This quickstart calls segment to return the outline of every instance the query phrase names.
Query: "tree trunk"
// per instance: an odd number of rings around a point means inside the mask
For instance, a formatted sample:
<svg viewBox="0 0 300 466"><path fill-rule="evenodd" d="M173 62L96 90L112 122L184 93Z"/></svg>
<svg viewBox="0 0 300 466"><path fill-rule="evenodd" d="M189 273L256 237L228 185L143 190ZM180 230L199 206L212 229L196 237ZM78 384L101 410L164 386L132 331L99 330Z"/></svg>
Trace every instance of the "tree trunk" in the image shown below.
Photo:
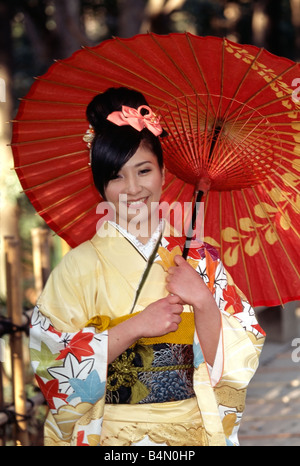
<svg viewBox="0 0 300 466"><path fill-rule="evenodd" d="M294 59L299 62L300 58L300 0L290 0L291 8L291 10L292 22L295 29L295 55Z"/></svg>
<svg viewBox="0 0 300 466"><path fill-rule="evenodd" d="M11 34L10 26L12 17L12 13L11 2L0 1L0 74L1 82L0 123L0 139L1 147L0 170L0 262L0 268L3 272L5 263L4 244L3 240L4 236L13 236L18 239L18 228L19 210L17 206L15 192L21 190L16 175L12 169L13 165L13 161L11 149L8 145L11 141L11 125L9 122L12 117L12 110L13 106L12 101L11 76L12 63ZM5 273L0 273L0 296L6 296L6 288Z"/></svg>
<svg viewBox="0 0 300 466"><path fill-rule="evenodd" d="M145 17L145 10L147 1L143 0L119 0L118 5L119 9L118 28L118 36L124 38L131 37L141 32L141 27L144 21Z"/></svg>
<svg viewBox="0 0 300 466"><path fill-rule="evenodd" d="M86 35L84 34L84 30L81 24L80 16L81 2L80 0L54 0L55 10L55 19L57 27L56 32L58 37L59 51L59 58L65 58L70 56L75 51L84 45L89 45Z"/></svg>

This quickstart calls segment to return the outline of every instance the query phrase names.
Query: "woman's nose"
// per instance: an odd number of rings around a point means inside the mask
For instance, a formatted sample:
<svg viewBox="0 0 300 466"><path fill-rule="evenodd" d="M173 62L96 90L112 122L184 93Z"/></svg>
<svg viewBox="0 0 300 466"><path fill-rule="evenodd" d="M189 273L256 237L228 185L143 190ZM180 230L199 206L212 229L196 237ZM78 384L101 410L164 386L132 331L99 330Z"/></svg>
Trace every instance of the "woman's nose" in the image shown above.
<svg viewBox="0 0 300 466"><path fill-rule="evenodd" d="M140 192L142 188L140 185L139 181L136 177L132 176L126 180L126 193L129 195L134 195Z"/></svg>

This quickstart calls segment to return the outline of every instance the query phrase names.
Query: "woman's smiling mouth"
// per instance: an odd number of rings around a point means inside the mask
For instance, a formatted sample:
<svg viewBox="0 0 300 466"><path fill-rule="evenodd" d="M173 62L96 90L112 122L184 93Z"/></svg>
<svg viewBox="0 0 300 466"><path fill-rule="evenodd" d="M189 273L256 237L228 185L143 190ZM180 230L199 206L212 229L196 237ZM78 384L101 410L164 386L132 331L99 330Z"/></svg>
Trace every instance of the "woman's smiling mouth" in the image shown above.
<svg viewBox="0 0 300 466"><path fill-rule="evenodd" d="M148 199L148 197L144 197L136 200L127 200L127 206L129 207L133 207L144 206L146 203Z"/></svg>

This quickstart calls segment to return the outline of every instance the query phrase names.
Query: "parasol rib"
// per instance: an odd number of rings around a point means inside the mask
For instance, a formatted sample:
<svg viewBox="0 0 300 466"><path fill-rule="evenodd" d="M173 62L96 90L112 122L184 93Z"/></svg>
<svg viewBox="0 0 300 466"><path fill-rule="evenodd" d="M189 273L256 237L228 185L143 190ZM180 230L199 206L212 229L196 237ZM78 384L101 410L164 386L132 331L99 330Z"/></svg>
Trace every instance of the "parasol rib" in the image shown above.
<svg viewBox="0 0 300 466"><path fill-rule="evenodd" d="M202 68L200 64L194 48L191 42L191 40L188 34L189 33L186 33L186 37L191 51L192 51L195 62L198 70L202 79L207 92L207 96L210 101L211 108L213 109L214 107L213 103L210 96L211 96L211 94L209 90L208 84L204 74ZM215 117L216 115L216 111L214 111ZM196 94L198 94L197 91Z"/></svg>
<svg viewBox="0 0 300 466"><path fill-rule="evenodd" d="M42 160L37 160L28 164L18 165L16 165L12 168L15 170L24 168L28 168L28 167L37 165L45 163L49 163L49 159L46 159ZM85 151L79 151L77 152L70 153L66 154L63 154L59 156L52 157L51 160L51 161L56 160L63 159L66 157L73 157L79 155L85 154Z"/></svg>
<svg viewBox="0 0 300 466"><path fill-rule="evenodd" d="M271 280L276 291L279 300L281 305L283 304L281 296L271 267L264 247L261 241L260 236L257 230L256 223L255 223L253 218L252 213L245 195L244 191L242 191L242 195L245 202L246 207L248 211L249 217L251 221L253 227L253 231L254 231L265 261L267 267L271 278Z"/></svg>
<svg viewBox="0 0 300 466"><path fill-rule="evenodd" d="M152 69L159 75L176 89L180 91L180 88L176 84L176 83L169 78L159 69L155 67L149 62L140 55L135 52L129 47L122 42L118 37L113 39L118 42L120 46L124 48L137 58L139 60L144 63ZM112 60L104 56L99 54L90 48L85 48L86 51L95 55L101 58L102 60L112 64L120 69L129 73L147 83L144 76L132 71L131 69ZM174 98L176 96L164 88L159 86L155 83L151 83L153 87L158 89L168 95Z"/></svg>
<svg viewBox="0 0 300 466"><path fill-rule="evenodd" d="M219 140L219 139L224 128L224 122L221 118L221 112L223 97L224 91L223 93L224 83L223 84L224 76L224 65L225 43L223 39L222 45L221 66L220 79L221 77L220 86L220 96L218 104L218 107L212 130L212 138L211 138L209 151L207 151L205 155L207 154L207 158L206 162L209 168L211 164L213 157L212 157L215 146ZM220 151L219 154L220 156Z"/></svg>
<svg viewBox="0 0 300 466"><path fill-rule="evenodd" d="M299 195L300 193L299 189L293 184L286 178L284 180L284 184L285 184L291 188L295 193ZM282 168L283 172L286 173L286 167L282 166L281 164L276 162L276 165L281 168ZM278 176L278 172L273 169L271 169L272 172L277 176Z"/></svg>
<svg viewBox="0 0 300 466"><path fill-rule="evenodd" d="M59 235L68 228L69 228L75 224L82 220L82 218L89 214L89 212L93 211L97 208L98 204L99 203L96 203L92 205L86 210L81 214L76 217L71 221L55 232L55 234Z"/></svg>
<svg viewBox="0 0 300 466"><path fill-rule="evenodd" d="M34 190L39 188L43 186L46 186L56 181L56 180L60 180L66 178L71 175L71 176L78 173L85 171L90 170L88 166L84 166L84 167L78 169L72 172L69 172L65 174L58 176L49 180L33 186L24 189L23 192L26 193L31 190Z"/></svg>
<svg viewBox="0 0 300 466"><path fill-rule="evenodd" d="M254 57L252 62L247 69L243 77L239 83L232 97L231 98L231 102L223 117L225 121L229 120L229 119L228 115L234 101L237 101L237 96L239 93L244 83L248 77L251 71L253 70L254 66L258 60L263 51L263 49L259 49L256 56ZM244 103L240 102L241 106L242 105ZM223 40L226 41L226 39Z"/></svg>
<svg viewBox="0 0 300 466"><path fill-rule="evenodd" d="M192 82L184 71L167 51L159 41L157 41L155 35L151 33L148 34L151 38L160 49L181 75L185 80L191 88L193 92L197 92ZM188 38L188 34L186 33L187 38Z"/></svg>
<svg viewBox="0 0 300 466"><path fill-rule="evenodd" d="M287 215L286 211L282 209L279 204L274 198L275 197L271 197L273 203L276 208L280 213L285 220L286 222L293 231L298 238L300 238L300 232L298 232L294 226L290 221L290 220L287 216ZM286 208L287 204L291 204L292 207L297 209L300 212L299 208L288 198L284 194L277 186L276 187L280 193L281 196L285 198L286 202L284 208ZM266 191L267 193L267 188L263 182L262 185Z"/></svg>
<svg viewBox="0 0 300 466"><path fill-rule="evenodd" d="M251 289L248 271L246 265L246 263L244 251L242 243L242 236L240 230L238 219L235 202L233 192L231 192L230 195L234 213L235 224L236 226L236 230L238 233L238 237L239 245L242 257L243 267L246 279L248 290L249 295L249 299L253 302L252 290ZM241 189L243 196L244 198L244 193Z"/></svg>
<svg viewBox="0 0 300 466"><path fill-rule="evenodd" d="M276 238L285 254L294 271L299 279L300 279L300 275L297 269L286 250L277 231L277 229L275 225L270 219L269 215L260 199L256 192L255 188L253 187L252 189L261 208L264 213L270 227L273 231L276 236Z"/></svg>
<svg viewBox="0 0 300 466"><path fill-rule="evenodd" d="M26 145L37 144L41 142L47 142L59 140L66 139L78 138L84 136L81 134L67 134L69 135L65 135L53 137L49 137L44 139L40 139L32 140L27 141L13 142L9 145L14 146L22 146Z"/></svg>
<svg viewBox="0 0 300 466"><path fill-rule="evenodd" d="M91 93L93 97L97 91L97 89L87 88L89 87L84 87L73 84L50 80L46 78L42 77L36 77L35 80L38 81L49 84L63 87L67 88L74 89L81 91L86 91Z"/></svg>
<svg viewBox="0 0 300 466"><path fill-rule="evenodd" d="M106 75L102 75L73 65L62 60L58 61L59 65L66 66L75 70L79 70L84 73L91 75L89 76L94 76L98 79L107 81L118 86L129 86L126 82L121 80L119 77L115 79ZM95 55L103 60L108 62L114 65L119 66L118 64L111 60L92 51L87 47L83 47L83 49ZM138 77L143 81L147 82L142 75L137 75L129 69L124 67L123 70L128 72ZM154 94L147 93L148 97L154 98L163 102L165 102L165 99L161 98ZM144 92L144 90L138 87L138 85L134 88L140 92ZM157 87L162 91L165 89ZM171 93L170 95L172 98L173 96Z"/></svg>
<svg viewBox="0 0 300 466"><path fill-rule="evenodd" d="M71 199L81 193L91 188L90 187L93 185L87 185L81 189L74 192L54 203L47 205L48 206L43 209L39 210L37 210L37 214L41 215L42 214L51 209L58 206L64 202ZM99 203L101 200L102 199L99 199Z"/></svg>
<svg viewBox="0 0 300 466"><path fill-rule="evenodd" d="M242 102L246 105L247 105L262 93L275 82L281 78L287 73L299 67L298 66L297 64L293 64L288 68L286 69L275 77L269 81L268 81L266 85L261 87L258 91L254 93L247 99ZM281 100L285 100L283 99L286 98L290 97L292 93L281 97Z"/></svg>
<svg viewBox="0 0 300 466"><path fill-rule="evenodd" d="M47 100L26 98L27 97L19 99L21 102L33 104L49 104L53 105L54 104L60 106L70 106L70 104L73 108L74 106L81 107L84 109L86 109L86 104L85 104L70 102L56 101L52 100L51 101ZM25 120L17 120L20 121L27 121Z"/></svg>

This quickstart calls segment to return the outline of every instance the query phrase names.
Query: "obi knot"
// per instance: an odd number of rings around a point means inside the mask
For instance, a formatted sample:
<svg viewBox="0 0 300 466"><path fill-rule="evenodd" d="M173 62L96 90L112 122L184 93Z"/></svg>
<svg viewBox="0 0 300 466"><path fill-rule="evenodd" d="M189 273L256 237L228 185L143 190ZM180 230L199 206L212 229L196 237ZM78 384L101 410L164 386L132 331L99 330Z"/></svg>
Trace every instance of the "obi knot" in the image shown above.
<svg viewBox="0 0 300 466"><path fill-rule="evenodd" d="M129 356L125 353L124 353L111 364L111 368L113 372L107 379L107 388L112 391L116 391L122 386L128 387L132 387L137 381L138 375L138 369L134 365L133 360L135 356L135 352L131 352Z"/></svg>

